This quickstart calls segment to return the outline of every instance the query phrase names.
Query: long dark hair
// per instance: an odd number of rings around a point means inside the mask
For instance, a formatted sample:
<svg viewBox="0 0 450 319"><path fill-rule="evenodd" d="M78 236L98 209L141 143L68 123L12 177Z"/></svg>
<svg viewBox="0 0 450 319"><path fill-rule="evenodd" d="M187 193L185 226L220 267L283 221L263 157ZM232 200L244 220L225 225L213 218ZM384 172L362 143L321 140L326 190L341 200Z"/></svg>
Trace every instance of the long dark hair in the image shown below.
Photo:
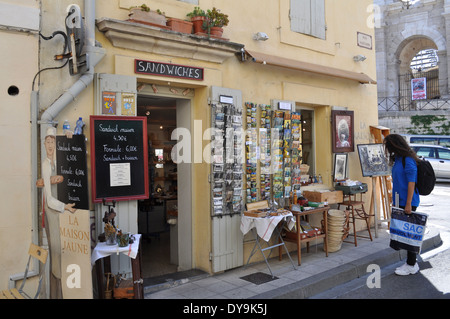
<svg viewBox="0 0 450 319"><path fill-rule="evenodd" d="M405 139L401 135L397 134L388 134L384 139L383 143L385 147L385 153L389 161L389 165L393 165L396 157L412 157L418 163L419 159L416 154L411 148Z"/></svg>

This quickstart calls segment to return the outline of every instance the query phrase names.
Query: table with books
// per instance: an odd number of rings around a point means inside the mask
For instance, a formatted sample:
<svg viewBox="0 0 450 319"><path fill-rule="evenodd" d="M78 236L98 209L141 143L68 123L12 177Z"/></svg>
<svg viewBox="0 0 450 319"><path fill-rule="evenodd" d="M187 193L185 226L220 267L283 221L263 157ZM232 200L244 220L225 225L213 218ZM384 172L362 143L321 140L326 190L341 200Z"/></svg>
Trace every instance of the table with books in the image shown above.
<svg viewBox="0 0 450 319"><path fill-rule="evenodd" d="M264 253L266 251L277 247L281 250L283 246L295 270L296 268L282 237L281 232L286 224L288 229L292 229L295 225L296 220L292 212L284 209L273 210L266 207L259 209L252 209L251 203L246 206L249 211L243 212L240 229L244 235L251 231L253 232L255 239L255 244L248 258L246 266L249 264L250 260L259 249L264 258L266 264L272 276L274 276L268 261L270 254L266 257ZM274 238L276 243L272 245L270 243L270 238ZM263 247L264 242L267 247Z"/></svg>
<svg viewBox="0 0 450 319"><path fill-rule="evenodd" d="M284 237L284 241L293 242L297 244L298 258L298 265L301 265L301 245L304 241L307 245L307 250L309 253L309 242L324 238L324 248L327 258L328 256L327 233L327 214L330 208L328 205L323 207L314 208L310 209L306 209L302 211L292 207L291 212L295 218L296 226L292 230L294 231L287 231ZM323 214L323 218L321 227L314 227L309 224L309 216L313 214L319 214L321 213ZM282 252L280 248L279 253L280 259Z"/></svg>

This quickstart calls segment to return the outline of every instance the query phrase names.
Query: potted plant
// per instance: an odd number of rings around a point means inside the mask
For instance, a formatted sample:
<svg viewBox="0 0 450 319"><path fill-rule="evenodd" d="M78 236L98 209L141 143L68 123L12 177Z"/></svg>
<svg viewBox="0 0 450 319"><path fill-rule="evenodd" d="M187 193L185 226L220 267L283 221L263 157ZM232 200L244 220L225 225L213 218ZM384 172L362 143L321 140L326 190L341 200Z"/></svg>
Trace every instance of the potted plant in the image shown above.
<svg viewBox="0 0 450 319"><path fill-rule="evenodd" d="M192 24L193 22L194 33L204 33L203 24L206 18L206 12L200 8L201 7L195 6L193 11L189 12L187 15L191 20Z"/></svg>
<svg viewBox="0 0 450 319"><path fill-rule="evenodd" d="M205 23L209 34L216 37L222 37L223 31L223 27L228 25L229 22L228 15L222 13L217 9L214 6L212 10L207 9L207 11Z"/></svg>
<svg viewBox="0 0 450 319"><path fill-rule="evenodd" d="M166 27L167 20L164 12L161 12L158 8L156 11L152 11L147 5L143 4L138 7L134 7L130 8L129 21L134 22L155 26L167 28Z"/></svg>

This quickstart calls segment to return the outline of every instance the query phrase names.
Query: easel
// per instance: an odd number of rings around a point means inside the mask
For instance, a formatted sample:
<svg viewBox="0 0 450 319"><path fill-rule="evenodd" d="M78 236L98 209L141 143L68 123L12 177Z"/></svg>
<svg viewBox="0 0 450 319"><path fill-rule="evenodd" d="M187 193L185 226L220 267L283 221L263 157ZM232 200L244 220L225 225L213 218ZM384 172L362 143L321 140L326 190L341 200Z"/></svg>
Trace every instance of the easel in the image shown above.
<svg viewBox="0 0 450 319"><path fill-rule="evenodd" d="M383 212L384 221L390 222L390 211L392 200L392 181L391 176L377 176L372 178L372 197L369 211L371 211L373 206L375 218L375 235L378 239L378 221L381 221L380 217L378 213L377 204L377 185L379 185L380 192L381 198L381 209ZM382 126L370 126L370 132L374 139L374 143L383 143L383 139L390 134L390 129Z"/></svg>

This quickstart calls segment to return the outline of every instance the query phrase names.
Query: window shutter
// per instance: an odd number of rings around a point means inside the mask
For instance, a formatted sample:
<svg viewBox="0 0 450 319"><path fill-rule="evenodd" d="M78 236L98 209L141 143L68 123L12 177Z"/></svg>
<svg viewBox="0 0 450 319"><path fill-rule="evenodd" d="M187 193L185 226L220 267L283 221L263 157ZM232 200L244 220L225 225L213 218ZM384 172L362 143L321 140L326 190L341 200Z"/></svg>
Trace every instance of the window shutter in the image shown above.
<svg viewBox="0 0 450 319"><path fill-rule="evenodd" d="M291 29L292 31L307 34L311 34L311 0L290 0L290 11Z"/></svg>
<svg viewBox="0 0 450 319"><path fill-rule="evenodd" d="M325 29L326 31L325 18L325 0L312 0L311 3L311 35L321 39L325 39L326 38L326 34Z"/></svg>
<svg viewBox="0 0 450 319"><path fill-rule="evenodd" d="M313 36L322 39L326 38L325 9L325 0L290 0L290 11L291 31L297 32Z"/></svg>

